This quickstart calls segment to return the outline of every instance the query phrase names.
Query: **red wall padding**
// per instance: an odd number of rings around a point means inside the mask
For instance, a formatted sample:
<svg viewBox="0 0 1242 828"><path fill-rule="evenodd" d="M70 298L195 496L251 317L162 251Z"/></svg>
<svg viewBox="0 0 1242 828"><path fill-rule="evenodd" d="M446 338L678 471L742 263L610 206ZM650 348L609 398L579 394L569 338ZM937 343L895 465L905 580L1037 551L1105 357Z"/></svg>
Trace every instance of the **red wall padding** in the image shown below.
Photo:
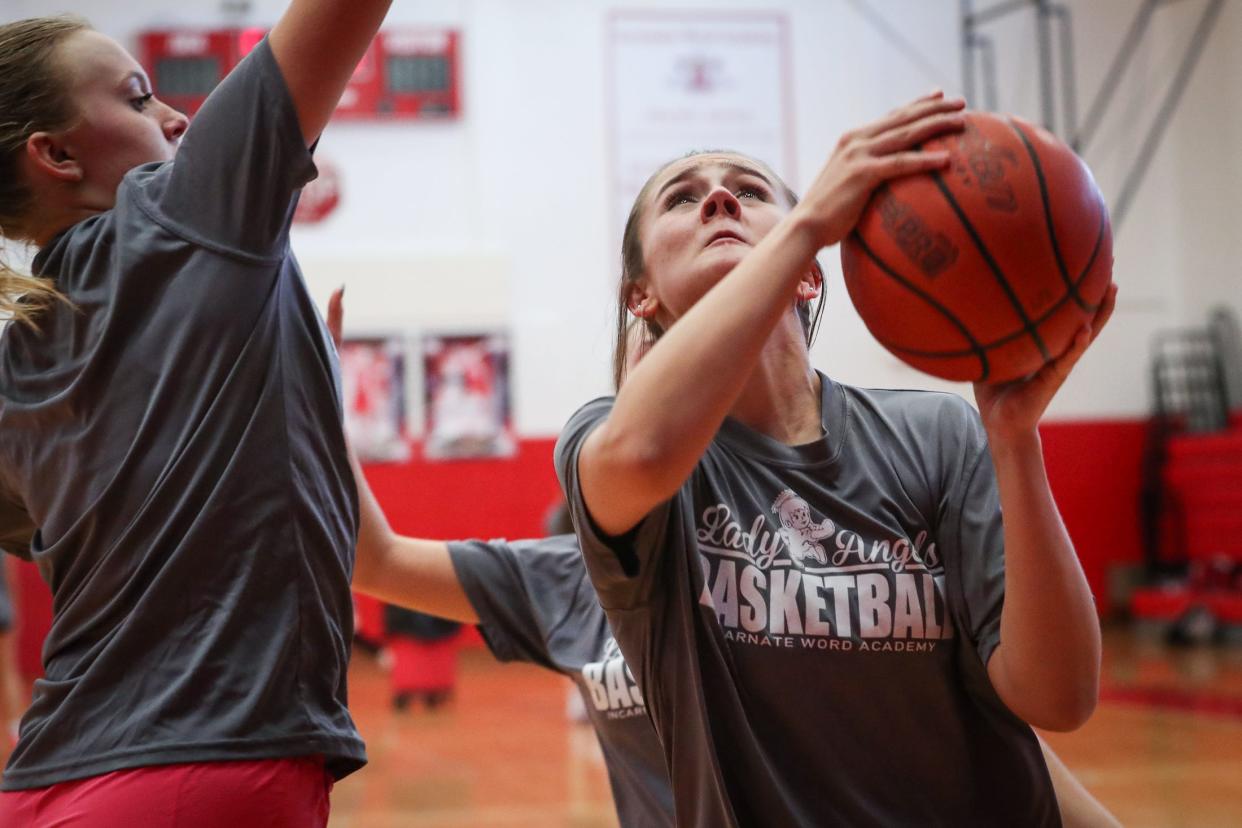
<svg viewBox="0 0 1242 828"><path fill-rule="evenodd" d="M1138 420L1109 420L1105 421L1060 421L1040 425L1047 472L1056 501L1080 559L1101 614L1106 615L1116 608L1110 606L1107 585L1108 570L1111 565L1136 563L1142 559L1140 508L1141 468L1146 422Z"/></svg>
<svg viewBox="0 0 1242 828"><path fill-rule="evenodd" d="M396 532L415 536L448 539L475 537L512 539L543 536L545 518L560 496L552 462L554 439L523 440L515 457L501 459L430 462L421 459L399 464L367 465L367 478ZM1141 420L1053 422L1040 427L1051 486L1103 615L1111 611L1106 586L1108 567L1115 563L1132 563L1141 560L1139 509L1140 471L1145 425ZM19 562L13 584L21 596L22 621L18 636L22 667L37 675L42 638L50 623L51 606L48 591L33 566Z"/></svg>
<svg viewBox="0 0 1242 828"><path fill-rule="evenodd" d="M443 539L541 537L544 533L544 520L560 496L552 460L555 438L520 440L517 454L509 458L431 462L417 459L407 463L367 465L364 471L395 532L414 536Z"/></svg>
<svg viewBox="0 0 1242 828"><path fill-rule="evenodd" d="M15 605L14 633L19 668L24 675L33 678L42 675L41 653L43 640L51 624L52 602L50 591L34 565L5 554L10 565L7 583Z"/></svg>

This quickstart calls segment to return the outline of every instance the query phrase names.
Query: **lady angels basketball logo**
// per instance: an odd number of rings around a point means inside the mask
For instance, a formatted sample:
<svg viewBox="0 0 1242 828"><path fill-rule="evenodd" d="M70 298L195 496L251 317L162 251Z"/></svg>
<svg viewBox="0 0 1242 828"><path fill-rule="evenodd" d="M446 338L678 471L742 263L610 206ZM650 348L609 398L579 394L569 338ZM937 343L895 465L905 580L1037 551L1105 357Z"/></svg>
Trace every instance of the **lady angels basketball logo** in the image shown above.
<svg viewBox="0 0 1242 828"><path fill-rule="evenodd" d="M633 676L626 663L614 638L610 637L606 642L601 659L584 665L581 672L583 683L587 690L594 708L609 719L622 719L646 714L643 697Z"/></svg>
<svg viewBox="0 0 1242 828"><path fill-rule="evenodd" d="M775 497L767 514L757 514L747 527L740 522L729 506L721 503L702 509L696 530L705 583L698 603L713 609L728 639L747 644L835 650L931 652L936 641L954 637L944 593L944 567L928 530L920 530L913 539L902 537L866 538L825 518L817 519L807 501L788 488Z"/></svg>

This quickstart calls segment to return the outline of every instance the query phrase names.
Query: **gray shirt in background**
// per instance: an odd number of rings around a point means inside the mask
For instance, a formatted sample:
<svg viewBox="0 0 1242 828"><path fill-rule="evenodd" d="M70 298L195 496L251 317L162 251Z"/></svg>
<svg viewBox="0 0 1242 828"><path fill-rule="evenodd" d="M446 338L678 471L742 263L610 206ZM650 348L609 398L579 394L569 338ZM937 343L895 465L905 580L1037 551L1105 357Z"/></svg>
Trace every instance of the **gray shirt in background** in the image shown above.
<svg viewBox="0 0 1242 828"><path fill-rule="evenodd" d="M346 707L346 671L352 634L351 578L359 508L343 436L338 368L334 349L287 244L297 190L316 175L294 106L266 40L219 85L190 125L174 162L141 166L124 176L114 208L75 224L48 243L35 258L34 272L53 278L69 300L42 314L41 333L10 324L0 337L0 543L31 557L52 589L55 616L44 646L44 669L3 779L6 790L33 788L132 767L174 763L321 755L337 778L364 764L365 750Z"/></svg>
<svg viewBox="0 0 1242 828"><path fill-rule="evenodd" d="M450 543L449 548L456 574L480 620L479 629L492 653L500 660L530 662L570 677L580 690L589 717L600 742L620 823L624 826L672 826L673 800L663 753L647 715L641 693L621 655L588 579L577 540L570 534L539 540Z"/></svg>
<svg viewBox="0 0 1242 828"><path fill-rule="evenodd" d="M1004 579L1003 537L994 472L978 415L958 396L925 392L866 390L836 384L821 375L824 439L787 447L728 418L681 490L622 538L607 538L594 528L578 482L578 452L589 433L610 414L612 399L595 400L573 415L557 445L556 462L596 591L627 661L637 674L671 771L679 826L968 825L1059 825L1057 803L1036 737L995 695L984 667L998 641Z"/></svg>

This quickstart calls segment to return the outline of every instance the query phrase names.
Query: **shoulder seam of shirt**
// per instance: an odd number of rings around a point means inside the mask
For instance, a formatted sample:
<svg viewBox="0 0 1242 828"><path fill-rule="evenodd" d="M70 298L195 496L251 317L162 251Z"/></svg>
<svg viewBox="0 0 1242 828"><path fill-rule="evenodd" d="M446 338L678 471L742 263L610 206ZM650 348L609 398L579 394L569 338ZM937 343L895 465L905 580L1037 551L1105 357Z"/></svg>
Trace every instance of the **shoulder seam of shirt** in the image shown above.
<svg viewBox="0 0 1242 828"><path fill-rule="evenodd" d="M134 186L134 203L149 219L166 231L191 244L213 253L237 260L246 264L277 264L283 260L289 247L287 235L281 252L266 256L232 248L205 238L162 215L158 215L143 188Z"/></svg>

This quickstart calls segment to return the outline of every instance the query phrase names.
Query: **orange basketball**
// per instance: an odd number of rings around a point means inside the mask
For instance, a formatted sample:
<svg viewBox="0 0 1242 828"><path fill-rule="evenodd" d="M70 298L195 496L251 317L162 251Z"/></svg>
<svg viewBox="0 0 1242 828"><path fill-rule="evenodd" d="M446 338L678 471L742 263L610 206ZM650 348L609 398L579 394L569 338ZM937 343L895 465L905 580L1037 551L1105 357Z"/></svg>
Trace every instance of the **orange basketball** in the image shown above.
<svg viewBox="0 0 1242 828"><path fill-rule="evenodd" d="M1112 238L1107 208L1088 168L1070 148L1046 130L1015 117L970 111L964 132L929 141L924 149L948 149L952 165L939 173L912 176L889 182L877 190L854 232L841 244L846 289L869 330L891 353L918 369L951 380L1001 382L1027 376L1064 351L1083 324L1093 316L1112 278Z"/></svg>

